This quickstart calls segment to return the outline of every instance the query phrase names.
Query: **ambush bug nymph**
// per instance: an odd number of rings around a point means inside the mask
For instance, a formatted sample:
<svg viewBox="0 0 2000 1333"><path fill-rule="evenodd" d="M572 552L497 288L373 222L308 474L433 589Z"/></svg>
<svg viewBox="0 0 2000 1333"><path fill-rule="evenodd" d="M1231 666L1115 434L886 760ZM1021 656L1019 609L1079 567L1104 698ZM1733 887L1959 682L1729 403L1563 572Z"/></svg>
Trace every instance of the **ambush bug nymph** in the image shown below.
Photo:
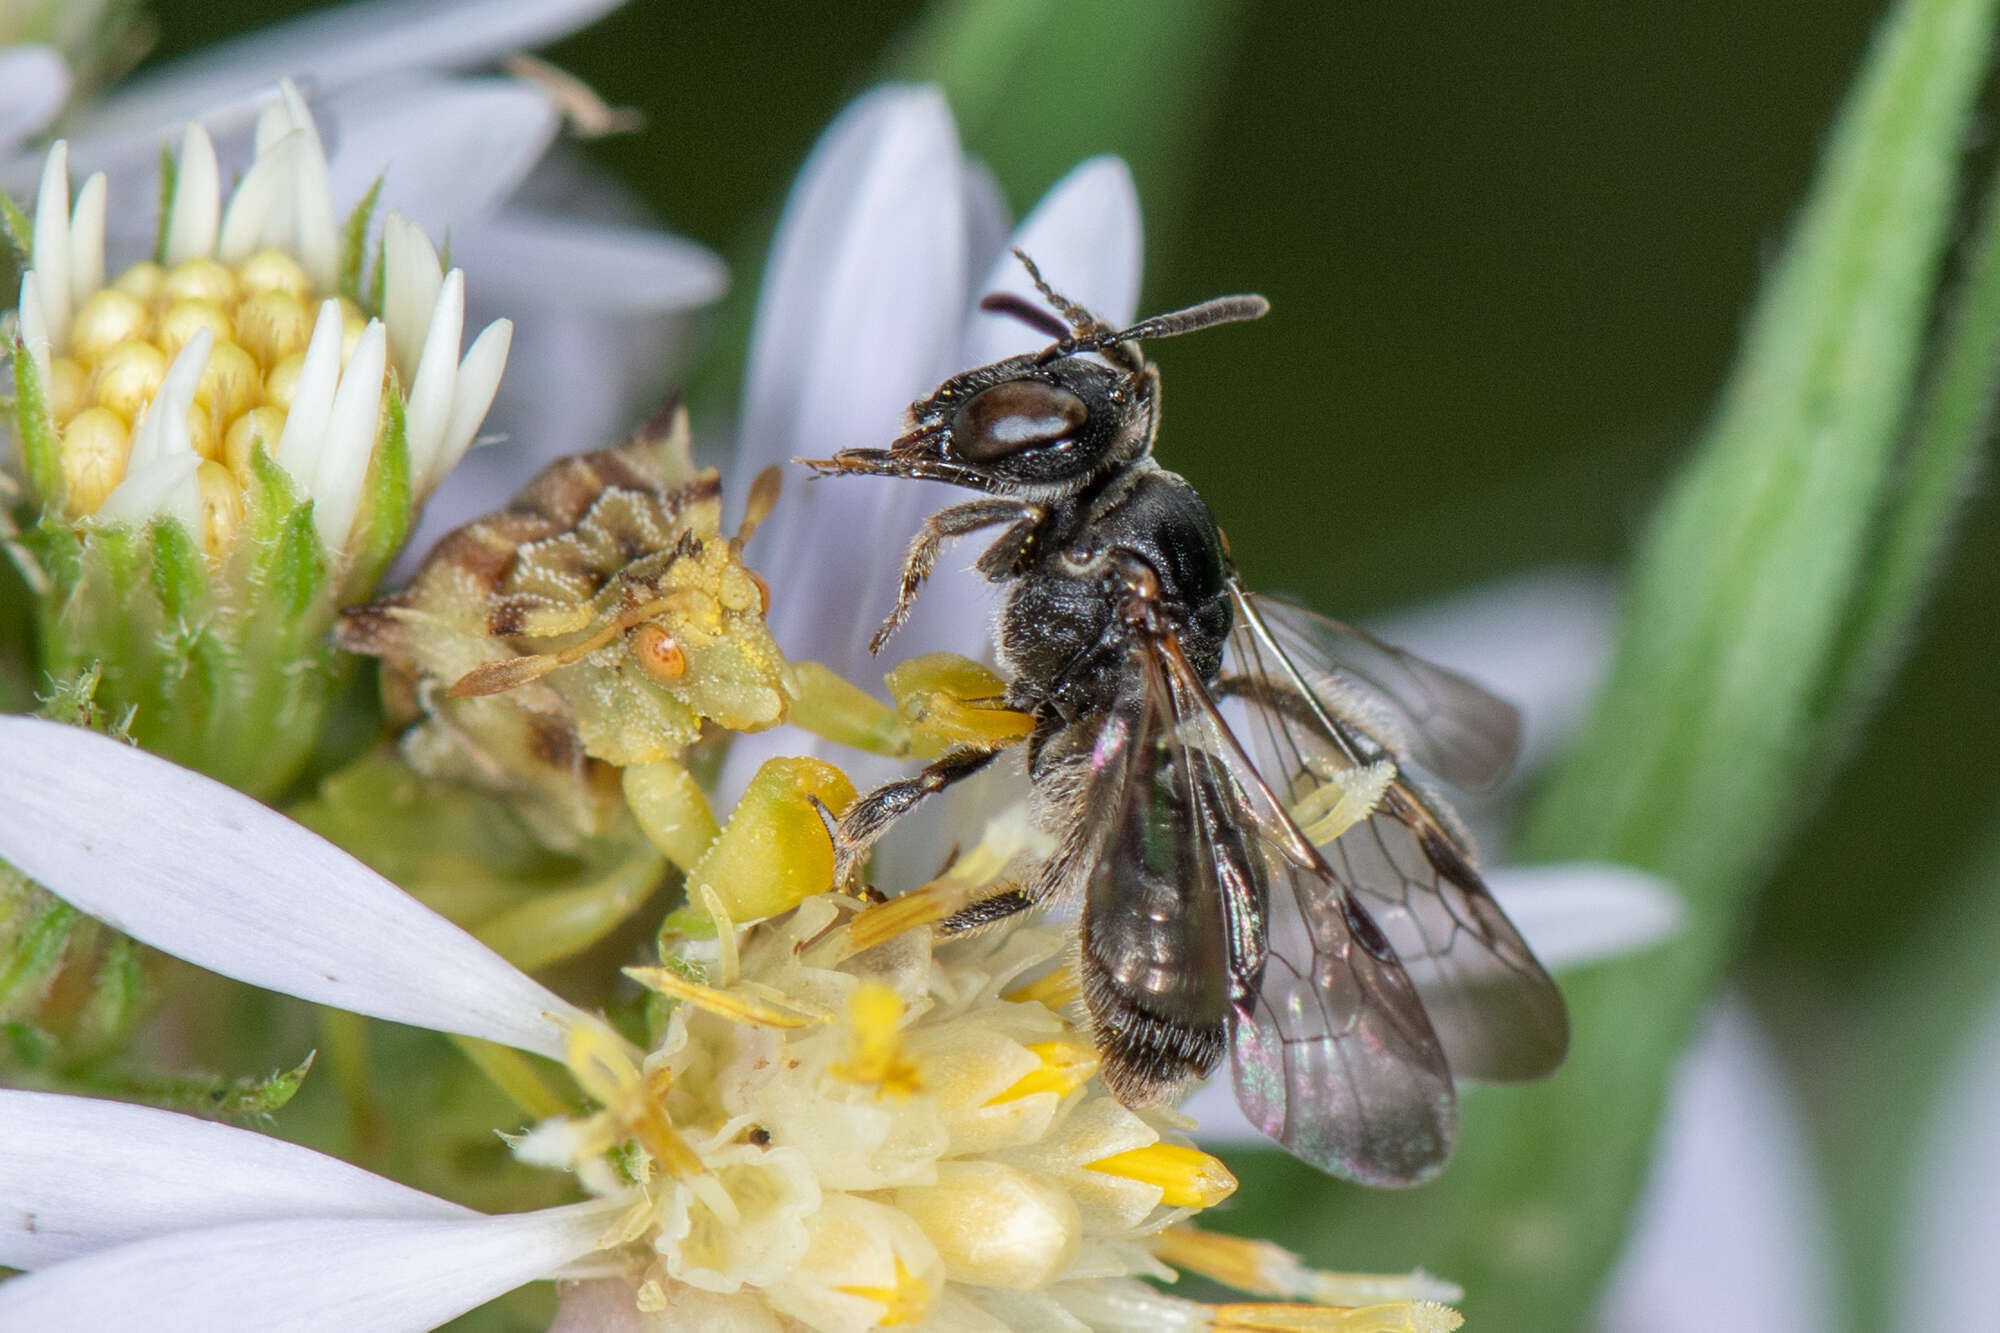
<svg viewBox="0 0 2000 1333"><path fill-rule="evenodd" d="M1049 335L1050 346L957 374L911 409L909 429L885 449L847 449L811 464L817 471L943 480L983 494L932 515L910 547L895 605L872 643L878 649L899 624L948 540L999 526L975 568L1008 589L995 636L1009 707L1034 719L1025 755L1037 816L1057 848L1019 888L973 904L945 923L962 930L1047 902L1080 903L1080 979L1109 1085L1128 1103L1169 1097L1212 1071L1228 1047L1238 1102L1259 1129L1313 1166L1376 1185L1427 1180L1449 1157L1457 1122L1453 1076L1510 1082L1546 1076L1562 1061L1569 1033L1563 999L1480 881L1466 835L1411 769L1463 786L1497 779L1512 762L1519 732L1515 711L1472 683L1341 624L1242 587L1209 509L1189 483L1153 462L1160 375L1136 344L1266 314L1262 296L1226 296L1117 330L1051 289L1024 254L1021 261L1054 314L1010 294L982 302ZM857 800L835 828L842 877L904 810L991 762L1001 747L966 746ZM1241 701L1256 762L1218 711L1217 700Z"/></svg>

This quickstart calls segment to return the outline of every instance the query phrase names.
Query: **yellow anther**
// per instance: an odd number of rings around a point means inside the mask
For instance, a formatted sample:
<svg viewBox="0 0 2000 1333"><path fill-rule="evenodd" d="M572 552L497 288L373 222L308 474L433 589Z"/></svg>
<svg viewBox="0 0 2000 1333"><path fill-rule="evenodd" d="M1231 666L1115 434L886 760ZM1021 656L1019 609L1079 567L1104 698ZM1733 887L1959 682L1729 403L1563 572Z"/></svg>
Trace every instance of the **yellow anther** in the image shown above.
<svg viewBox="0 0 2000 1333"><path fill-rule="evenodd" d="M609 1026L596 1021L576 1023L569 1028L565 1063L586 1095L605 1107L605 1114L644 1148L655 1164L678 1179L687 1180L708 1174L698 1156L676 1131L648 1087L627 1044Z"/></svg>
<svg viewBox="0 0 2000 1333"><path fill-rule="evenodd" d="M233 320L221 305L213 301L199 298L184 298L169 305L160 318L156 342L170 358L202 329L209 330L217 347L227 342L235 336Z"/></svg>
<svg viewBox="0 0 2000 1333"><path fill-rule="evenodd" d="M274 368L294 353L302 354L311 334L314 315L308 304L295 296L279 290L264 290L252 294L235 308L236 339L264 366ZM289 405L288 392L279 406Z"/></svg>
<svg viewBox="0 0 2000 1333"><path fill-rule="evenodd" d="M868 907L854 916L847 926L842 956L851 956L883 943L912 929L940 920L963 904L963 895L948 895L928 885Z"/></svg>
<svg viewBox="0 0 2000 1333"><path fill-rule="evenodd" d="M1449 1307L1427 1301L1415 1301L1356 1308L1270 1303L1247 1303L1211 1306L1211 1333L1449 1333L1463 1325L1463 1316Z"/></svg>
<svg viewBox="0 0 2000 1333"><path fill-rule="evenodd" d="M79 360L92 360L126 339L146 338L153 323L147 305L138 297L115 288L98 290L88 298L74 316L70 332L70 350Z"/></svg>
<svg viewBox="0 0 2000 1333"><path fill-rule="evenodd" d="M713 890L731 920L742 923L764 919L789 909L811 894L828 890L832 885L833 851L827 830L812 802L814 798L838 814L856 795L850 781L831 765L809 758L777 758L767 761L753 777L727 824L689 873L690 899L698 902L700 889Z"/></svg>
<svg viewBox="0 0 2000 1333"><path fill-rule="evenodd" d="M989 1100L987 1105L996 1105L1046 1091L1061 1098L1084 1084L1098 1068L1099 1059L1094 1049L1086 1043L1073 1040L1059 1039L1026 1045L1026 1049L1038 1058L1040 1065Z"/></svg>
<svg viewBox="0 0 2000 1333"><path fill-rule="evenodd" d="M160 296L165 280L165 270L151 261L141 261L130 266L115 279L112 286L150 304Z"/></svg>
<svg viewBox="0 0 2000 1333"><path fill-rule="evenodd" d="M1080 998L1080 986L1075 968L1068 964L1061 964L1040 976L1004 994L1001 998L1014 1003L1038 1003L1052 1010L1061 1010L1075 1003Z"/></svg>
<svg viewBox="0 0 2000 1333"><path fill-rule="evenodd" d="M1325 781L1304 796L1290 813L1309 841L1320 846L1329 843L1373 812L1396 773L1394 764L1386 759L1363 767L1340 769L1326 775Z"/></svg>
<svg viewBox="0 0 2000 1333"><path fill-rule="evenodd" d="M1031 718L998 705L1006 685L982 665L956 654L933 652L902 662L885 676L885 682L898 707L899 714L912 728L955 743L1003 745L1027 738L1034 726Z"/></svg>
<svg viewBox="0 0 2000 1333"><path fill-rule="evenodd" d="M123 477L130 451L130 431L124 419L102 407L89 407L75 415L61 434L60 458L65 482L64 510L71 518L93 514Z"/></svg>
<svg viewBox="0 0 2000 1333"><path fill-rule="evenodd" d="M159 389L167 368L167 357L151 343L129 338L109 349L97 362L90 393L96 405L107 408L129 421L133 420Z"/></svg>
<svg viewBox="0 0 2000 1333"><path fill-rule="evenodd" d="M1458 1298L1459 1288L1423 1273L1375 1274L1329 1272L1308 1267L1297 1254L1268 1241L1215 1233L1184 1224L1167 1229L1151 1239L1153 1254L1173 1266L1254 1296L1305 1300L1324 1305L1351 1308Z"/></svg>
<svg viewBox="0 0 2000 1333"><path fill-rule="evenodd" d="M890 1287L838 1286L834 1290L880 1304L884 1312L876 1327L887 1327L915 1323L922 1319L928 1308L929 1292L925 1284L907 1269L899 1257L894 1259L894 1285Z"/></svg>
<svg viewBox="0 0 2000 1333"><path fill-rule="evenodd" d="M252 356L236 343L218 338L212 348L195 392L195 402L207 408L213 421L225 427L256 405L262 393L262 376Z"/></svg>
<svg viewBox="0 0 2000 1333"><path fill-rule="evenodd" d="M267 249L254 254L238 267L238 276L245 293L273 291L288 295L303 301L310 296L312 288L310 279L298 261L281 251Z"/></svg>
<svg viewBox="0 0 2000 1333"><path fill-rule="evenodd" d="M727 1020L770 1029L791 1030L822 1024L830 1020L832 1015L803 1007L777 994L758 994L741 987L725 990L694 981L667 967L651 966L629 966L623 969L624 974L651 990L694 1005Z"/></svg>
<svg viewBox="0 0 2000 1333"><path fill-rule="evenodd" d="M224 439L223 461L240 481L247 486L251 477L251 460L254 445L261 442L267 454L274 452L285 421L285 412L273 407L260 406L243 413L230 423Z"/></svg>
<svg viewBox="0 0 2000 1333"><path fill-rule="evenodd" d="M52 417L58 426L62 426L89 404L89 375L78 362L68 357L53 357L49 364L49 382L47 390Z"/></svg>
<svg viewBox="0 0 2000 1333"><path fill-rule="evenodd" d="M903 1099L924 1088L919 1068L903 1051L899 1031L904 1014L903 1000L892 988L878 981L864 980L858 983L849 997L846 1019L849 1030L848 1058L829 1067L833 1075L848 1082L875 1088L880 1095Z"/></svg>
<svg viewBox="0 0 2000 1333"><path fill-rule="evenodd" d="M241 526L243 514L241 491L228 469L220 463L206 459L197 465L196 476L200 494L204 550L212 557L220 557L229 551Z"/></svg>
<svg viewBox="0 0 2000 1333"><path fill-rule="evenodd" d="M1123 1152L1086 1164L1087 1169L1161 1187L1161 1203L1175 1207L1209 1208L1229 1197L1237 1187L1236 1179L1219 1160L1195 1148L1158 1141L1146 1147Z"/></svg>
<svg viewBox="0 0 2000 1333"><path fill-rule="evenodd" d="M263 400L266 405L282 412L289 411L304 360L303 352L293 351L278 359L265 374L263 388ZM261 362L266 360L261 353L257 353Z"/></svg>
<svg viewBox="0 0 2000 1333"><path fill-rule="evenodd" d="M215 260L203 257L195 257L183 261L166 272L159 296L170 303L188 299L206 300L226 309L237 300L240 291L236 275L228 268Z"/></svg>

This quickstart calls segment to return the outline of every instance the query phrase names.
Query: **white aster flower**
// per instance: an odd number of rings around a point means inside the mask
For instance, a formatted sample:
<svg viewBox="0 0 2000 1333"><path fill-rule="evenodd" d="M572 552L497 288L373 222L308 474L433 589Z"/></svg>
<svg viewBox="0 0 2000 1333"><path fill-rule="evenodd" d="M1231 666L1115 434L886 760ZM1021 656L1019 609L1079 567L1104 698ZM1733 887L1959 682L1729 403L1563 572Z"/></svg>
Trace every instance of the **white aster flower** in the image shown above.
<svg viewBox="0 0 2000 1333"><path fill-rule="evenodd" d="M706 982L687 976L688 957L632 975L678 1001L653 1049L638 1050L331 845L234 791L110 739L38 719L0 718L0 855L71 902L135 938L235 978L374 1016L486 1039L565 1061L601 1110L583 1119L547 1121L518 1142L523 1158L574 1171L594 1202L504 1217L481 1217L290 1146L167 1113L52 1096L0 1094L11 1132L0 1147L0 1263L32 1271L0 1287L0 1324L96 1327L139 1318L162 1330L261 1327L282 1316L354 1330L427 1328L525 1281L565 1274L606 1279L627 1295L618 1326L860 1330L892 1324L943 1330L1067 1327L1125 1330L1436 1330L1458 1325L1432 1280L1315 1274L1279 1250L1165 1228L1234 1189L1222 1165L1178 1139L1179 1117L1128 1111L1091 1078L1095 1053L1061 1014L1074 995L1057 934L1029 926L935 947L907 898L862 912L825 894L739 934L718 891ZM1205 1305L1161 1294L1135 1277L1171 1277L1174 1266L1335 1305ZM985 885L1034 841L1018 816L953 867L959 892Z"/></svg>
<svg viewBox="0 0 2000 1333"><path fill-rule="evenodd" d="M481 277L468 310L476 323L504 314L515 324L516 369L501 390L487 429L510 443L457 472L426 516L427 539L502 501L538 465L620 434L637 409L656 400L675 362L690 311L714 301L725 285L724 269L709 251L648 226L618 187L557 148L564 96L545 81L465 74L596 20L619 0L371 0L326 9L153 69L65 116L62 125L78 172L106 171L114 194L144 187L160 148L162 127L198 120L207 126L225 169L245 164L262 92L282 77L295 81L320 117L332 194L352 201L382 178L384 198L431 236L449 235L454 260ZM32 191L40 160L0 144L0 189ZM113 216L112 241L136 252L153 238Z"/></svg>

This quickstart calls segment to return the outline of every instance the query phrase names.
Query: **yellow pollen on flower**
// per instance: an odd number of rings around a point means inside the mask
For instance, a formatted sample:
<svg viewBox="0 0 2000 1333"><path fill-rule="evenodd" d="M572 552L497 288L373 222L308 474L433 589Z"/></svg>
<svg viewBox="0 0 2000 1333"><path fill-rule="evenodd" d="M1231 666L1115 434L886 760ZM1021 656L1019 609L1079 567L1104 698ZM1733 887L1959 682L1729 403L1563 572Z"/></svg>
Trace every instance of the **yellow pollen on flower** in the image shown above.
<svg viewBox="0 0 2000 1333"><path fill-rule="evenodd" d="M1427 1300L1354 1308L1274 1303L1241 1303L1210 1307L1211 1333L1450 1333L1463 1325L1463 1317L1454 1309Z"/></svg>
<svg viewBox="0 0 2000 1333"><path fill-rule="evenodd" d="M1002 998L1012 1003L1036 1003L1058 1012L1080 999L1080 984L1075 968L1067 964L1062 964L1034 979L1003 994Z"/></svg>
<svg viewBox="0 0 2000 1333"><path fill-rule="evenodd" d="M1195 1148L1158 1141L1146 1147L1121 1152L1086 1164L1086 1169L1158 1186L1162 1191L1161 1203L1171 1207L1213 1207L1234 1193L1238 1181L1219 1160Z"/></svg>
<svg viewBox="0 0 2000 1333"><path fill-rule="evenodd" d="M727 990L715 988L690 979L671 968L659 966L630 966L622 969L626 975L651 990L694 1005L727 1020L752 1026L783 1030L798 1029L829 1022L831 1015L805 1008L779 994L761 995L743 985Z"/></svg>
<svg viewBox="0 0 2000 1333"><path fill-rule="evenodd" d="M887 1327L915 1323L923 1317L929 1306L929 1291L925 1284L908 1270L898 1256L894 1261L894 1285L890 1287L838 1286L833 1290L880 1304L885 1312L876 1326Z"/></svg>
<svg viewBox="0 0 2000 1333"><path fill-rule="evenodd" d="M233 268L208 257L189 258L167 269L148 261L133 265L84 300L72 320L66 346L52 349L48 391L66 483L64 510L77 519L94 514L125 475L133 427L161 386L173 356L203 329L214 340L187 424L196 454L221 466L200 476L205 525L204 546L213 558L225 554L239 527L253 444L275 449L313 326L317 297L297 260L276 250L253 254ZM367 319L354 303L341 297L344 352L351 351ZM226 482L238 490L232 505L216 490ZM113 425L123 432L122 442L111 439Z"/></svg>
<svg viewBox="0 0 2000 1333"><path fill-rule="evenodd" d="M639 1143L656 1165L683 1182L708 1175L706 1166L673 1126L662 1106L657 1087L642 1075L625 1043L607 1026L595 1022L574 1024L570 1029L565 1061L584 1093L604 1107L603 1114Z"/></svg>
<svg viewBox="0 0 2000 1333"><path fill-rule="evenodd" d="M850 1038L847 1058L830 1066L829 1072L845 1081L875 1088L880 1095L903 1099L924 1088L918 1066L904 1053L898 1032L905 1009L900 996L890 987L878 981L864 980L857 984L849 998L846 1019Z"/></svg>
<svg viewBox="0 0 2000 1333"><path fill-rule="evenodd" d="M1456 1286L1421 1273L1340 1273L1310 1268L1293 1252L1269 1241L1215 1233L1184 1224L1169 1228L1152 1238L1150 1247L1155 1255L1169 1265L1254 1296L1300 1299L1346 1308L1425 1303L1436 1298L1455 1299L1461 1294Z"/></svg>
<svg viewBox="0 0 2000 1333"><path fill-rule="evenodd" d="M987 1101L987 1105L998 1105L1038 1093L1049 1092L1062 1097L1084 1084L1099 1067L1098 1053L1087 1043L1074 1040L1058 1039L1050 1041L1028 1044L1025 1048L1040 1061L1039 1066Z"/></svg>

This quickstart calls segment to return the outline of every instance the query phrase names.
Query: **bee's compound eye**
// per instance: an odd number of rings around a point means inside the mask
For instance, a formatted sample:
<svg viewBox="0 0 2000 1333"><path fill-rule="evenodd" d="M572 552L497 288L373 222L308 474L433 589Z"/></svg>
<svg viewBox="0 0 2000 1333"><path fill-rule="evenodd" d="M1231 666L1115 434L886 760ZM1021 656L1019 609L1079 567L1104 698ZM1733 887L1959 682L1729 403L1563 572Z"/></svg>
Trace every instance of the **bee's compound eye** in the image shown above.
<svg viewBox="0 0 2000 1333"><path fill-rule="evenodd" d="M952 450L971 463L993 462L1025 450L1050 444L1075 436L1088 419L1088 408L1081 398L1064 388L1032 379L1016 379L979 391L962 406L952 426Z"/></svg>

